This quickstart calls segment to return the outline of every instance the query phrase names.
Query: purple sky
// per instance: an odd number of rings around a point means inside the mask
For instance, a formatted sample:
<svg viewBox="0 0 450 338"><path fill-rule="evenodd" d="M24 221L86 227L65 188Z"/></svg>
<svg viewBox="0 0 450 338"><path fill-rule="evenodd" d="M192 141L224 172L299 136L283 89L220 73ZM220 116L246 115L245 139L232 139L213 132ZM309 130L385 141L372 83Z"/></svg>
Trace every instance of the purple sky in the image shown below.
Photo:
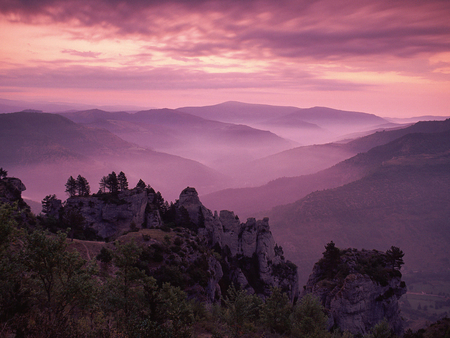
<svg viewBox="0 0 450 338"><path fill-rule="evenodd" d="M373 113L383 116L450 115L450 0L419 0L343 1L339 0L305 1L222 0L159 1L139 0L0 0L0 98L34 101L54 101L106 105L115 104L173 108L182 106L216 104L227 100L305 107L318 105Z"/></svg>

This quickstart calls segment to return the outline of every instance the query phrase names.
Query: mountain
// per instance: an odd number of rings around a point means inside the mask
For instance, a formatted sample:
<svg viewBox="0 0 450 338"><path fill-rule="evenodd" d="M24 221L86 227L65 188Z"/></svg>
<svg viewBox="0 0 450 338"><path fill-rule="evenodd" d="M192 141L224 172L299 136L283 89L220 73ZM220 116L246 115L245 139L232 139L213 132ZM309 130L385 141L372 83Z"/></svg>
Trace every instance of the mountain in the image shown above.
<svg viewBox="0 0 450 338"><path fill-rule="evenodd" d="M225 122L244 123L256 128L267 129L284 138L293 140L303 145L307 145L331 142L335 141L350 133L360 132L363 130L371 130L380 125L393 126L389 121L375 115L360 112L346 111L323 107L303 108L284 106L276 106L244 103L231 101L216 105L200 107L189 107L177 108L181 111L205 118L213 119Z"/></svg>
<svg viewBox="0 0 450 338"><path fill-rule="evenodd" d="M2 145L0 152L1 164L11 175L21 177L27 188L26 198L39 201L46 195L56 193L60 196L64 194L64 186L69 175L76 176L80 174L87 178L93 191L97 189L97 184L103 176L114 170L117 172L124 171L131 182L136 182L141 178L148 183L157 182L157 189L165 193L168 198L176 198L178 191L187 185L196 185L200 190L211 191L224 186L225 178L213 170L197 162L180 157L139 147L118 137L105 129L99 129L77 124L62 116L54 114L20 112L21 113L0 114L0 141Z"/></svg>
<svg viewBox="0 0 450 338"><path fill-rule="evenodd" d="M449 270L448 247L450 240L450 131L440 133L428 134L409 134L388 144L374 148L345 162L360 165L368 169L362 178L337 188L314 192L294 203L274 208L266 214L270 217L275 238L287 249L287 254L298 266L303 280L323 250L323 243L333 240L340 247L376 248L384 251L392 245L400 247L405 253L405 271L421 270L428 272Z"/></svg>
<svg viewBox="0 0 450 338"><path fill-rule="evenodd" d="M295 111L282 117L276 118L268 122L289 125L287 126L303 121L312 124L316 124L320 126L332 126L337 125L341 126L348 125L371 126L388 123L388 121L373 114L359 112L339 110L325 107L314 107L310 108L298 109Z"/></svg>
<svg viewBox="0 0 450 338"><path fill-rule="evenodd" d="M248 174L259 178L266 177L273 180L266 184L256 187L227 189L202 196L204 202L210 209L226 208L234 211L241 216L248 216L264 210L268 210L275 206L294 202L312 192L325 189L334 188L361 178L386 159L362 154L373 148L390 142L412 133L439 133L450 129L450 119L445 121L429 121L419 122L407 128L379 132L342 144L332 143L323 145L299 147L252 162L246 170L241 170L241 175ZM312 174L310 172L315 169L322 170ZM331 167L325 169L326 164Z"/></svg>
<svg viewBox="0 0 450 338"><path fill-rule="evenodd" d="M224 122L235 123L260 123L273 118L285 116L286 115L297 110L299 108L287 106L276 106L260 104L252 104L233 101L229 101L220 104L208 106L196 107L183 107L176 109L178 110L187 113L205 118Z"/></svg>
<svg viewBox="0 0 450 338"><path fill-rule="evenodd" d="M114 133L123 139L148 148L190 158L226 172L237 163L247 162L253 159L275 153L289 148L294 144L268 131L256 129L245 125L226 123L206 119L177 110L167 109L154 109L131 114L124 112L110 113L96 109L63 114L73 121L98 128L104 128Z"/></svg>

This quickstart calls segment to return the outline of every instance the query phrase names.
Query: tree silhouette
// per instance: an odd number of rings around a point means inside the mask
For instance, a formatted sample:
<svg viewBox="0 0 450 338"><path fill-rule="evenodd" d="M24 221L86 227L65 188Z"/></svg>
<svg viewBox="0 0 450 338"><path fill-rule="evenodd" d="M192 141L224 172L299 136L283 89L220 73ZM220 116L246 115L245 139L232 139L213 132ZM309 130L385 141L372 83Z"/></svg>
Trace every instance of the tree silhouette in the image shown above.
<svg viewBox="0 0 450 338"><path fill-rule="evenodd" d="M42 201L42 213L49 215L53 210L53 204L55 200L56 202L56 195L54 194L52 195L47 195Z"/></svg>
<svg viewBox="0 0 450 338"><path fill-rule="evenodd" d="M86 178L85 178L80 175L78 175L76 182L77 191L79 196L89 196L90 192L90 187L88 182Z"/></svg>
<svg viewBox="0 0 450 338"><path fill-rule="evenodd" d="M0 179L7 177L7 173L8 175L7 171L2 168L0 168Z"/></svg>
<svg viewBox="0 0 450 338"><path fill-rule="evenodd" d="M120 191L124 191L128 189L128 182L126 177L123 171L121 171L118 176L118 180Z"/></svg>
<svg viewBox="0 0 450 338"><path fill-rule="evenodd" d="M107 188L107 182L108 178L107 176L103 176L101 180L100 181L99 186L100 184L100 191L103 193L105 193Z"/></svg>
<svg viewBox="0 0 450 338"><path fill-rule="evenodd" d="M70 176L65 185L66 188L65 193L66 191L69 195L71 197L75 196L77 191L77 183L73 176Z"/></svg>
<svg viewBox="0 0 450 338"><path fill-rule="evenodd" d="M117 193L119 190L119 182L116 173L113 171L112 173L108 175L106 183L106 186L111 193Z"/></svg>
<svg viewBox="0 0 450 338"><path fill-rule="evenodd" d="M392 246L391 245L391 249L387 250L386 253L389 261L392 265L392 269L396 269L400 270L402 265L404 264L403 258L404 254L402 250L401 251L398 247Z"/></svg>
<svg viewBox="0 0 450 338"><path fill-rule="evenodd" d="M140 179L137 184L136 187L136 188L145 189L146 187L146 186L145 182L141 179Z"/></svg>

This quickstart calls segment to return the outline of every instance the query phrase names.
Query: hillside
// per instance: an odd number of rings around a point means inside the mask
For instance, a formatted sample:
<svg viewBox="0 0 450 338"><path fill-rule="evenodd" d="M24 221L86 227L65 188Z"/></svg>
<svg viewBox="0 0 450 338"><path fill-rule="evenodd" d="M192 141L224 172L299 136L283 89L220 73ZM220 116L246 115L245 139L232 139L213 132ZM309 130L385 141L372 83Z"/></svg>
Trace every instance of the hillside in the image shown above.
<svg viewBox="0 0 450 338"><path fill-rule="evenodd" d="M450 241L450 196L448 192L450 188L450 132L430 134L410 134L384 146L380 146L346 161L354 164L358 163L372 169L362 178L338 188L315 192L292 204L275 208L266 214L271 218L275 238L286 248L287 253L298 265L304 280L313 263L319 256L325 242L332 240L341 247L375 248L383 251L391 245L399 246L405 253L405 271L422 270L428 272L444 271L450 268L448 260L448 245Z"/></svg>
<svg viewBox="0 0 450 338"><path fill-rule="evenodd" d="M444 121L434 121L420 122L407 128L377 132L370 135L353 140L347 143L332 143L323 145L299 147L255 161L240 171L237 175L252 175L261 180L265 177L274 181L258 187L235 189L227 189L202 196L203 201L213 210L220 206L234 210L240 215L250 215L260 211L267 210L275 206L294 202L312 192L325 189L334 188L361 178L366 173L386 159L396 156L395 152L400 150L401 145L397 145L397 149L381 148L366 155L362 154L378 146L386 144L411 133L438 133L443 131L450 130L450 120ZM310 173L315 170L319 172Z"/></svg>
<svg viewBox="0 0 450 338"><path fill-rule="evenodd" d="M122 139L108 131L78 124L60 115L40 113L21 112L0 115L0 141L2 145L0 152L3 167L13 176L20 177L28 188L25 197L39 202L45 195L54 193L64 197L64 185L69 175L76 176L80 174L86 177L91 184L91 190L98 190L98 183L102 176L113 170L126 171L134 185L140 178L149 182L158 182L158 189L164 192L168 198L175 199L180 189L188 184L195 185L203 191L211 191L224 186L225 178L213 170L195 161L176 156L150 150L135 145Z"/></svg>
<svg viewBox="0 0 450 338"><path fill-rule="evenodd" d="M234 167L238 163L247 162L260 157L275 153L290 148L294 143L284 139L266 130L262 130L239 124L221 122L200 117L177 110L169 109L152 109L131 114L123 112L111 113L99 110L82 111L64 114L73 121L97 128L105 128L125 140L153 150L161 151L195 160L217 169L223 169L226 174L229 167Z"/></svg>

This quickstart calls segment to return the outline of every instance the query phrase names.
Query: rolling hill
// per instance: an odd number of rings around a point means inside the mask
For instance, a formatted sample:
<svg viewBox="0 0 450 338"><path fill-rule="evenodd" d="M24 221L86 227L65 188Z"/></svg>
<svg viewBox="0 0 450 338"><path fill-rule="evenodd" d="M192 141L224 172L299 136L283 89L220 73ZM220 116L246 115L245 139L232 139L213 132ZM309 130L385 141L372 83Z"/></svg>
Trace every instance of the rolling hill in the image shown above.
<svg viewBox="0 0 450 338"><path fill-rule="evenodd" d="M450 129L450 119L445 121L429 121L419 122L407 128L378 132L349 142L345 144L328 144L316 146L299 147L255 161L249 165L247 171L241 170L241 175L254 172L254 176L270 178L274 179L267 184L255 187L227 189L202 196L205 205L212 209L226 208L234 211L243 217L251 216L260 211L268 210L275 206L294 202L312 192L325 189L334 188L361 178L393 154L386 154L383 158L383 148L379 150L371 149L388 143L412 133L439 133ZM314 169L322 170L312 174L307 173ZM301 176L294 176L297 169ZM323 169L328 163L331 167ZM363 154L369 150L369 155ZM379 151L380 155L374 155ZM292 177L281 177L290 175ZM341 162L344 158L348 159Z"/></svg>
<svg viewBox="0 0 450 338"><path fill-rule="evenodd" d="M431 134L410 134L389 144L375 148L356 159L361 162L376 164L373 169L362 178L337 188L314 192L294 203L274 208L268 213L275 238L286 249L286 255L297 264L304 280L307 272L323 251L324 244L332 240L341 248L352 247L385 250L392 245L400 247L405 253L405 272L418 271L429 272L447 271L450 267L448 256L448 247L450 240L450 132Z"/></svg>
<svg viewBox="0 0 450 338"><path fill-rule="evenodd" d="M69 113L63 115L78 123L82 123L86 125L109 130L123 139L154 150L166 152L199 161L209 166L222 170L226 173L238 163L247 162L257 158L278 152L292 147L294 143L284 139L268 131L256 129L245 125L219 122L192 115L178 110L168 109L154 109L130 114L123 112L111 113L99 110L92 110Z"/></svg>
<svg viewBox="0 0 450 338"><path fill-rule="evenodd" d="M39 201L46 195L56 193L60 196L64 195L64 185L68 177L80 174L86 177L91 184L91 190L96 192L100 178L112 171L125 171L131 184L135 184L141 178L148 183L155 184L155 189L160 190L169 198L175 199L180 191L188 185L195 186L201 191L212 191L225 184L225 178L220 174L198 162L180 157L146 149L126 141L104 129L98 129L78 124L60 115L40 113L20 112L21 113L0 114L0 141L2 145L0 149L1 166L13 176L21 177L27 188L23 197Z"/></svg>

